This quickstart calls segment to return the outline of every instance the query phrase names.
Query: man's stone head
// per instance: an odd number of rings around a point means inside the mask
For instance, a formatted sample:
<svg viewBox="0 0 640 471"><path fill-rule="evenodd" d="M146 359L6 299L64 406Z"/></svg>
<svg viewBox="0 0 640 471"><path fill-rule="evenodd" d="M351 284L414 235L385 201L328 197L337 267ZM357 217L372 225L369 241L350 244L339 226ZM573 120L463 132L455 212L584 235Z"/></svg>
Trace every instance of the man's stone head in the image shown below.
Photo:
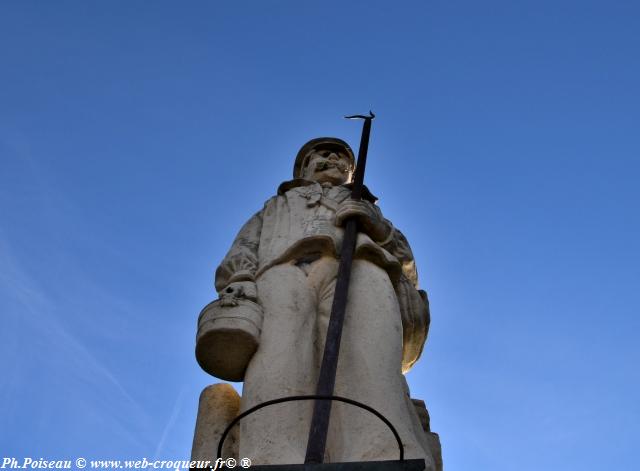
<svg viewBox="0 0 640 471"><path fill-rule="evenodd" d="M315 181L322 183L343 184L351 181L355 165L355 159L352 151L348 144L341 139L325 137L314 139L306 143L300 150L297 155L294 167L294 178L302 178Z"/></svg>

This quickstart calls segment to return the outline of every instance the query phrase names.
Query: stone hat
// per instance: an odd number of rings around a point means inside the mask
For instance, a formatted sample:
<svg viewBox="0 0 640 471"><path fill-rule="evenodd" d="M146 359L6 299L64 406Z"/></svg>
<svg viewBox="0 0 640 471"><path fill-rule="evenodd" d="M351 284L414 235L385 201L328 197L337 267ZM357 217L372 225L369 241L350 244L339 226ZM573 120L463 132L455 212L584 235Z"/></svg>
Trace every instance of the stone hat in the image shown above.
<svg viewBox="0 0 640 471"><path fill-rule="evenodd" d="M311 140L304 144L297 154L295 161L293 172L293 178L301 178L303 170L306 164L306 158L313 149L334 149L342 152L346 154L350 162L351 168L355 168L355 158L352 150L346 142L338 138L328 137L319 137Z"/></svg>

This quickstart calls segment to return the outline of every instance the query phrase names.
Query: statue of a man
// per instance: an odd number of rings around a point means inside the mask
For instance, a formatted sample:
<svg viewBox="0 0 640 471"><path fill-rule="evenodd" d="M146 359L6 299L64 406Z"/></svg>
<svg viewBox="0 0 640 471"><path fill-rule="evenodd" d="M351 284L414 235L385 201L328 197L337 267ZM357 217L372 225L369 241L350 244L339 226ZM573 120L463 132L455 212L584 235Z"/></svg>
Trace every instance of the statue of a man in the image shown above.
<svg viewBox="0 0 640 471"><path fill-rule="evenodd" d="M401 436L407 458L425 458L428 470L435 469L429 440L408 393L408 388L403 375L419 357L428 332L429 314L426 293L417 290L417 274L411 250L404 236L383 217L374 196L365 188L363 201L350 200L350 183L355 165L354 155L348 144L338 138L318 138L310 141L301 148L295 160L293 180L282 183L275 195L245 224L216 272L215 285L219 293L250 293L263 310L263 323L257 350L249 362L244 377L241 411L270 399L315 393L338 269L344 223L347 218L357 218L359 228L350 284L334 394L357 400L375 408L392 422ZM303 463L313 406L311 401L275 405L250 415L240 423L239 456L250 458L254 464ZM392 434L375 416L347 404L333 402L325 462L393 460L398 458L398 448Z"/></svg>

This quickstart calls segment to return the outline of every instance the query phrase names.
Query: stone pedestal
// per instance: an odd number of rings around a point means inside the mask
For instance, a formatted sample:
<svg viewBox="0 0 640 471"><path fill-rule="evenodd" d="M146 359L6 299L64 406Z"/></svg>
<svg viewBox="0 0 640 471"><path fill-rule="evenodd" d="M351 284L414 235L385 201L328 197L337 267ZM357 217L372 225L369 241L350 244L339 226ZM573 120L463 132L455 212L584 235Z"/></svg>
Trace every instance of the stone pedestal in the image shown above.
<svg viewBox="0 0 640 471"><path fill-rule="evenodd" d="M191 459L195 461L206 461L215 462L218 443L224 430L239 413L240 405L240 396L230 384L219 383L206 387L200 395L198 412L193 442ZM238 458L238 430L235 426L225 441L223 449L223 458Z"/></svg>
<svg viewBox="0 0 640 471"><path fill-rule="evenodd" d="M425 467L425 462L421 459L412 459L414 460L396 461L377 461L359 462L337 463L309 464L287 465L269 465L251 466L252 471L424 471Z"/></svg>

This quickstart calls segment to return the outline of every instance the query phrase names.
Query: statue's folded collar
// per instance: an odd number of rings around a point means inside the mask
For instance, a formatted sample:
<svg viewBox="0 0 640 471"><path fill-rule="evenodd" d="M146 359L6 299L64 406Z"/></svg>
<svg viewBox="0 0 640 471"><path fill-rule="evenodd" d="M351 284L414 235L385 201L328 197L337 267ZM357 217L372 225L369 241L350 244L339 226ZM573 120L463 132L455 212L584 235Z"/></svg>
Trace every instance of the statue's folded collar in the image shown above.
<svg viewBox="0 0 640 471"><path fill-rule="evenodd" d="M284 195L288 191L294 188L299 187L313 185L318 185L318 183L316 182L300 178L297 178L292 180L286 181L279 185L277 192L278 195ZM375 195L373 195L367 187L363 185L362 198L374 204L378 199ZM343 185L343 186L351 190L353 184L351 183Z"/></svg>

